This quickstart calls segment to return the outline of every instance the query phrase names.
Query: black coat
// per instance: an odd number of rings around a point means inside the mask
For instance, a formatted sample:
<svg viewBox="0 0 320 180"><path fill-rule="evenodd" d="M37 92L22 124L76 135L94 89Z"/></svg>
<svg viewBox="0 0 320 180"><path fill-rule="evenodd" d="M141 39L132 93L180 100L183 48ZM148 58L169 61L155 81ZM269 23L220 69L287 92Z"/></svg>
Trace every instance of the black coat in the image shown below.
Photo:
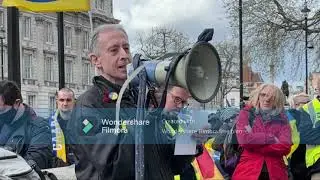
<svg viewBox="0 0 320 180"><path fill-rule="evenodd" d="M115 115L116 101L109 98L110 93L119 93L121 87L111 83L102 77L98 76L94 78L94 86L79 97L72 115L72 120L68 122L68 129L71 133L69 138L72 143L73 151L78 160L76 163L76 175L79 180L85 180L89 179L96 180L120 179L129 180L135 178L135 156L134 133L134 126L127 125L127 133L121 133L117 135L110 132L102 131L103 127L108 130L115 127L114 125L102 125L102 120L115 120ZM162 121L156 121L156 115L149 119L150 123L145 132L145 140L150 142L144 146L145 154L145 179L151 179L172 180L175 174L179 173L193 160L193 156L173 156L173 144L168 144L150 143L154 140L162 141L167 135L161 135L159 130ZM127 120L131 120L135 118L137 97L136 91L132 89L125 91L121 102L120 119ZM84 128L89 121L93 128L86 129Z"/></svg>
<svg viewBox="0 0 320 180"><path fill-rule="evenodd" d="M0 127L0 131L2 136L8 135L5 143L1 142L0 146L3 146L7 149L16 152L28 161L33 161L42 169L51 167L52 160L51 141L51 137L50 128L48 122L43 118L36 116L34 111L25 104L25 110L22 116L17 119L13 120L10 124L5 124Z"/></svg>

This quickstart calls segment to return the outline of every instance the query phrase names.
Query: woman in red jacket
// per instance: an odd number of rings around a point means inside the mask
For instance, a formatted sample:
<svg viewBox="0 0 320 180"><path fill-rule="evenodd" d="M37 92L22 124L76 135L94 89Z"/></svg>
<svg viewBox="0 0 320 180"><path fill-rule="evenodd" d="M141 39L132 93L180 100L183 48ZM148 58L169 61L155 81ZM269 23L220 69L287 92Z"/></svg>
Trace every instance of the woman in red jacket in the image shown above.
<svg viewBox="0 0 320 180"><path fill-rule="evenodd" d="M240 159L232 178L234 180L284 180L288 179L287 168L283 160L283 156L287 155L290 151L291 143L291 129L284 111L285 98L281 90L275 86L270 84L263 84L256 89L248 105L244 109L240 111L237 122L236 127L237 138L240 145L243 149ZM254 119L252 128L249 124L249 113L254 113Z"/></svg>

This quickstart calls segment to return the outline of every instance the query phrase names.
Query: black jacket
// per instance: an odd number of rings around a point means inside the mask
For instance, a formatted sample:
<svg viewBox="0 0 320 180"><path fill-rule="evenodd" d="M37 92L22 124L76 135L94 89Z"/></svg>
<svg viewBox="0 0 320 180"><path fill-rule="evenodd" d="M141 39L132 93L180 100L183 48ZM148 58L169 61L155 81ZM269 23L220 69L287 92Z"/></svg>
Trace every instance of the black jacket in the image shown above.
<svg viewBox="0 0 320 180"><path fill-rule="evenodd" d="M129 180L135 178L135 157L134 130L133 126L127 125L128 133L120 133L116 135L109 131L116 126L109 124L102 125L102 120L108 120L115 121L116 100L110 98L110 93L115 93L119 94L121 87L111 83L99 75L93 79L94 86L79 97L76 103L76 106L73 112L72 119L68 124L68 129L71 133L70 140L72 141L73 151L78 160L76 163L76 175L79 180L85 180L89 179L96 180L120 179ZM175 174L181 169L185 168L185 163L191 163L194 157L174 157L172 144L167 144L149 143L144 146L145 153L145 179L151 179L172 180ZM125 91L121 102L120 119L127 120L131 120L135 118L136 114L136 109L137 95L135 90L131 89ZM160 134L155 128L159 128L161 121L156 121L157 116L150 116L150 124L145 132L148 138L148 143L165 137ZM106 130L102 134L102 129Z"/></svg>
<svg viewBox="0 0 320 180"><path fill-rule="evenodd" d="M0 146L3 146L7 149L16 152L29 162L33 161L42 169L51 167L52 160L51 143L51 137L50 128L48 122L44 119L40 117L36 116L35 112L31 108L24 104L25 108L22 116L17 119L15 119L9 124L5 124L0 127L1 136L7 136L5 143L0 143Z"/></svg>

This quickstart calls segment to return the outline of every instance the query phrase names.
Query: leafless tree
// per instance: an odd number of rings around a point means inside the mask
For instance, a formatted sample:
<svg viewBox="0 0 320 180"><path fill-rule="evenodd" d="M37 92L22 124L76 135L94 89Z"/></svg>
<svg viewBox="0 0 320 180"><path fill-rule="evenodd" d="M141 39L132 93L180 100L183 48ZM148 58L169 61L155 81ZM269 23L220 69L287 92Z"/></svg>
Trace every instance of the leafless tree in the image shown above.
<svg viewBox="0 0 320 180"><path fill-rule="evenodd" d="M137 34L137 40L139 48L145 57L149 58L150 59L156 59L168 53L174 52L175 53L183 52L186 49L190 47L190 45L189 38L184 34L172 28L164 27L156 27L149 30L151 31L145 32L141 32Z"/></svg>
<svg viewBox="0 0 320 180"><path fill-rule="evenodd" d="M295 70L302 65L301 62L303 62L305 45L304 43L305 37L305 32L304 15L301 11L304 5L303 0L243 0L243 33L244 43L249 49L254 63L259 67L261 67L261 71L268 69L270 65L274 65L274 73L280 72L279 70L283 69L285 60L291 61L290 63L286 63L286 67ZM308 7L311 11L308 15L307 21L308 23L307 27L309 36L308 40L313 41L316 53L320 56L320 0L307 0ZM231 25L234 31L234 35L238 36L238 27L239 23L238 11L238 1L230 0L224 0L226 10L231 19ZM320 59L316 57L313 63L313 68L317 68L320 63Z"/></svg>
<svg viewBox="0 0 320 180"><path fill-rule="evenodd" d="M233 89L235 88L239 88L239 55L238 53L239 47L233 43L237 41L225 41L215 45L216 48L220 57L222 68L222 79L220 88L219 92L220 92L219 100L221 101L219 102L220 106L224 106L224 99L227 94Z"/></svg>

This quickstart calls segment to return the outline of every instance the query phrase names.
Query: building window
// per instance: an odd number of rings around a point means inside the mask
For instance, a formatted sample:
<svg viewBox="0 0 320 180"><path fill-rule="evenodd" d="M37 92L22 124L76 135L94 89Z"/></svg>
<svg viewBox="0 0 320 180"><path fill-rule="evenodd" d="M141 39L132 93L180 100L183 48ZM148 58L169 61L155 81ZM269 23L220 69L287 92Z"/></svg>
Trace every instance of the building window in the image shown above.
<svg viewBox="0 0 320 180"><path fill-rule="evenodd" d="M231 98L231 106L235 106L235 99L233 98Z"/></svg>
<svg viewBox="0 0 320 180"><path fill-rule="evenodd" d="M36 106L36 95L27 95L27 104L31 107L35 108Z"/></svg>
<svg viewBox="0 0 320 180"><path fill-rule="evenodd" d="M89 38L89 32L88 31L84 31L83 34L83 43L82 41L83 45L83 49L86 50L90 49L89 48L89 40L90 36Z"/></svg>
<svg viewBox="0 0 320 180"><path fill-rule="evenodd" d="M109 7L113 7L113 2L111 1L109 1ZM109 14L113 14L113 8L109 8L109 10L112 12Z"/></svg>
<svg viewBox="0 0 320 180"><path fill-rule="evenodd" d="M48 43L53 43L53 26L51 22L45 22L45 41Z"/></svg>
<svg viewBox="0 0 320 180"><path fill-rule="evenodd" d="M84 62L82 65L82 75L83 73L82 81L84 85L89 85L91 82L91 67L89 62Z"/></svg>
<svg viewBox="0 0 320 180"><path fill-rule="evenodd" d="M5 27L5 23L4 12L2 11L0 11L0 26Z"/></svg>
<svg viewBox="0 0 320 180"><path fill-rule="evenodd" d="M56 108L56 97L54 95L50 95L49 98L49 107L48 112L49 110L49 115L50 117L55 110Z"/></svg>
<svg viewBox="0 0 320 180"><path fill-rule="evenodd" d="M71 60L66 60L65 63L65 79L67 83L72 83L73 81L73 61Z"/></svg>
<svg viewBox="0 0 320 180"><path fill-rule="evenodd" d="M103 10L105 9L105 0L96 0L96 5L95 3L96 7L95 5L96 9Z"/></svg>
<svg viewBox="0 0 320 180"><path fill-rule="evenodd" d="M50 81L54 81L54 56L52 55L46 55L45 58L45 80Z"/></svg>
<svg viewBox="0 0 320 180"><path fill-rule="evenodd" d="M23 19L22 29L23 31L23 37L26 39L31 39L31 17L24 16Z"/></svg>
<svg viewBox="0 0 320 180"><path fill-rule="evenodd" d="M4 53L3 58L4 62L3 63L3 67L2 69L0 64L1 71L0 72L3 70L4 74L4 77L7 77L8 66L7 59L7 55L8 57L6 48L4 48L4 52L2 53Z"/></svg>
<svg viewBox="0 0 320 180"><path fill-rule="evenodd" d="M24 76L23 77L27 79L29 79L33 78L33 68L32 57L33 59L32 55L33 57L32 53L24 52L23 57L23 66L24 74L23 74Z"/></svg>
<svg viewBox="0 0 320 180"><path fill-rule="evenodd" d="M67 26L66 25L64 33L65 45L67 47L71 47L72 45L72 28Z"/></svg>

